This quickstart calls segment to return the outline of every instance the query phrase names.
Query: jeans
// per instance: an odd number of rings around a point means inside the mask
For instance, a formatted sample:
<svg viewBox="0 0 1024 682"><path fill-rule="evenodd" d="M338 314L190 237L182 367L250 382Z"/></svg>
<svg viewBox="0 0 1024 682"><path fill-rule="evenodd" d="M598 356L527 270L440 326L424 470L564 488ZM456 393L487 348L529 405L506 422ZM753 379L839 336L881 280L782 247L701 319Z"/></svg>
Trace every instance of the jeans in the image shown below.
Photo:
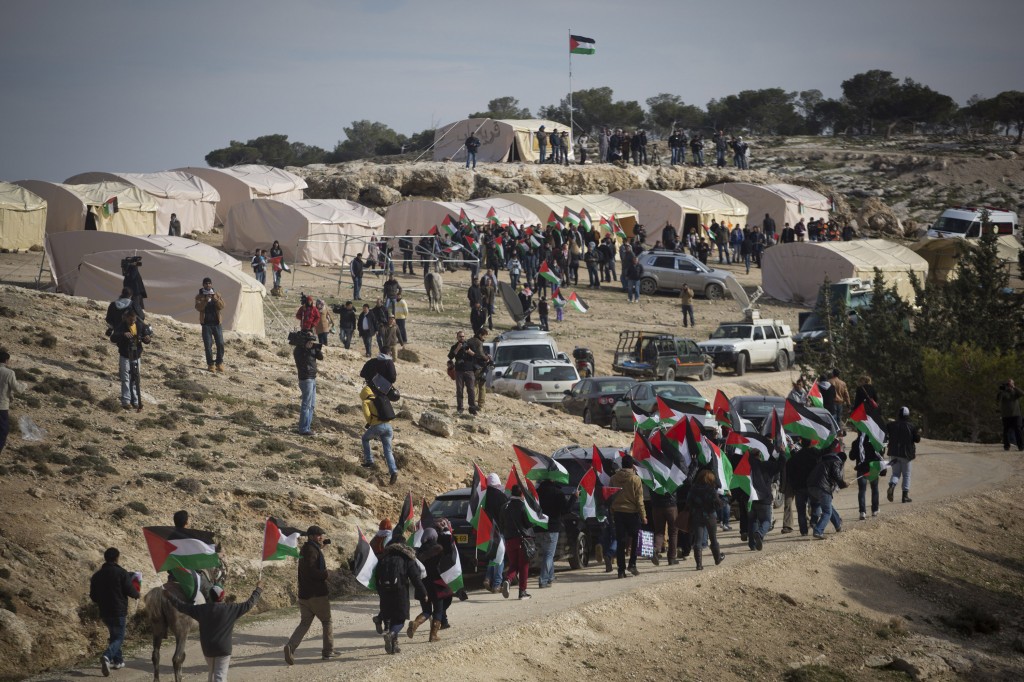
<svg viewBox="0 0 1024 682"><path fill-rule="evenodd" d="M536 538L537 551L541 559L540 566L539 585L542 586L550 585L554 578L554 570L553 565L555 552L559 537L559 532L537 532Z"/></svg>
<svg viewBox="0 0 1024 682"><path fill-rule="evenodd" d="M722 263L731 263L731 260L729 250L727 244L723 243L719 243L717 246L719 262Z"/></svg>
<svg viewBox="0 0 1024 682"><path fill-rule="evenodd" d="M123 616L119 617L109 617L103 618L103 622L107 626L109 635L107 648L102 655L112 663L123 663L122 646L125 638L127 617Z"/></svg>
<svg viewBox="0 0 1024 682"><path fill-rule="evenodd" d="M360 296L361 294L362 280L362 276L357 277L353 275L352 279L353 285L353 300L361 300Z"/></svg>
<svg viewBox="0 0 1024 682"><path fill-rule="evenodd" d="M702 535L706 534L714 557L717 558L721 555L720 546L717 537L717 514L713 513L706 515L695 514L691 516L690 529L691 540L695 559L698 565L702 565L701 551L702 547Z"/></svg>
<svg viewBox="0 0 1024 682"><path fill-rule="evenodd" d="M748 546L755 549L755 544L754 540L755 536L760 536L762 541L771 529L771 503L755 501L751 506L749 513L749 519Z"/></svg>
<svg viewBox="0 0 1024 682"><path fill-rule="evenodd" d="M587 268L589 280L589 286L596 288L600 288L600 280L598 272L596 265L592 264L588 264Z"/></svg>
<svg viewBox="0 0 1024 682"><path fill-rule="evenodd" d="M539 157L540 155L539 163L546 163L547 157L547 145L542 143L539 147Z"/></svg>
<svg viewBox="0 0 1024 682"><path fill-rule="evenodd" d="M326 346L329 345L329 333L325 332L317 334L318 338L318 342L322 345Z"/></svg>
<svg viewBox="0 0 1024 682"><path fill-rule="evenodd" d="M316 403L316 379L299 380L299 386L301 393L301 400L298 427L299 433L309 433Z"/></svg>
<svg viewBox="0 0 1024 682"><path fill-rule="evenodd" d="M212 657L207 656L206 658L208 669L208 682L227 682L231 656L226 654L226 656Z"/></svg>
<svg viewBox="0 0 1024 682"><path fill-rule="evenodd" d="M282 270L274 270L274 286L279 289L281 282L281 274Z"/></svg>
<svg viewBox="0 0 1024 682"><path fill-rule="evenodd" d="M861 477L857 479L858 487L858 501L860 513L866 513L866 490L869 484L871 488L871 510L873 514L879 510L879 488L877 479L870 481L865 477Z"/></svg>
<svg viewBox="0 0 1024 682"><path fill-rule="evenodd" d="M841 528L841 519L838 514L833 505L833 494L818 490L814 493L817 495L817 501L821 508L821 514L813 528L815 536L823 534L830 520L837 531Z"/></svg>
<svg viewBox="0 0 1024 682"><path fill-rule="evenodd" d="M484 586L485 588L489 587L495 589L499 587L502 579L503 569L503 562L501 563L489 563L486 569Z"/></svg>
<svg viewBox="0 0 1024 682"><path fill-rule="evenodd" d="M333 633L331 608L328 596L322 596L298 600L300 616L300 622L289 639L287 646L293 653L301 642L308 630L314 618L319 619L322 625L322 654L326 655L333 651Z"/></svg>
<svg viewBox="0 0 1024 682"><path fill-rule="evenodd" d="M674 147L671 150L671 156L670 165L676 165L679 161L679 149Z"/></svg>
<svg viewBox="0 0 1024 682"><path fill-rule="evenodd" d="M729 526L731 518L731 508L729 502L729 498L720 495L723 504L719 511L718 520L724 526Z"/></svg>
<svg viewBox="0 0 1024 682"><path fill-rule="evenodd" d="M222 365L224 354L224 343L222 327L220 324L202 324L202 334L207 365ZM214 343L216 343L216 358L213 357L212 348Z"/></svg>
<svg viewBox="0 0 1024 682"><path fill-rule="evenodd" d="M686 305L682 305L682 311L683 325L684 327L691 326L695 326L695 323L693 309L693 304L688 304Z"/></svg>
<svg viewBox="0 0 1024 682"><path fill-rule="evenodd" d="M627 566L625 557L627 545L630 551L629 567L635 567L639 553L639 533L641 525L641 519L640 514L627 512L613 512L616 531L617 549L616 556L618 569L620 573L624 572Z"/></svg>
<svg viewBox="0 0 1024 682"><path fill-rule="evenodd" d="M373 333L367 333L365 334L361 334L361 338L364 344L366 355L368 357L370 357L372 353L371 350L371 341L373 338Z"/></svg>
<svg viewBox="0 0 1024 682"><path fill-rule="evenodd" d="M365 431L361 438L364 462L373 463L373 457L370 445L371 440L378 439L381 441L383 453L389 472L393 474L397 472L397 467L394 459L392 447L393 433L393 429L390 423L384 422L370 427Z"/></svg>
<svg viewBox="0 0 1024 682"><path fill-rule="evenodd" d="M745 253L743 255L743 259L746 270L746 274L749 274L750 270L751 258L751 254Z"/></svg>
<svg viewBox="0 0 1024 682"><path fill-rule="evenodd" d="M264 270L259 272L255 273L255 279L261 284L265 285L266 281L266 274Z"/></svg>
<svg viewBox="0 0 1024 682"><path fill-rule="evenodd" d="M604 557L609 559L616 556L617 544L615 529L612 517L609 516L608 521L603 527L601 531L601 543Z"/></svg>
<svg viewBox="0 0 1024 682"><path fill-rule="evenodd" d="M716 165L720 168L725 167L726 163L726 150L716 150Z"/></svg>
<svg viewBox="0 0 1024 682"><path fill-rule="evenodd" d="M891 475L889 486L896 486L899 479L902 477L902 491L910 491L911 469L911 461L900 458L892 458L890 467Z"/></svg>
<svg viewBox="0 0 1024 682"><path fill-rule="evenodd" d="M639 301L640 289L640 284L639 280L626 279L626 285L627 301Z"/></svg>
<svg viewBox="0 0 1024 682"><path fill-rule="evenodd" d="M141 406L141 395L138 394L136 388L133 384L131 374L132 366L134 363L136 371L140 371L138 360L133 361L123 356L119 356L119 376L121 388L121 402L122 406L130 406L137 407Z"/></svg>
<svg viewBox="0 0 1024 682"><path fill-rule="evenodd" d="M476 151L471 151L467 150L466 168L470 168L471 161L474 169L476 165L476 155L477 155Z"/></svg>
<svg viewBox="0 0 1024 682"><path fill-rule="evenodd" d="M345 349L349 349L350 348L353 335L354 331L354 328L348 328L342 327L340 331L340 339Z"/></svg>

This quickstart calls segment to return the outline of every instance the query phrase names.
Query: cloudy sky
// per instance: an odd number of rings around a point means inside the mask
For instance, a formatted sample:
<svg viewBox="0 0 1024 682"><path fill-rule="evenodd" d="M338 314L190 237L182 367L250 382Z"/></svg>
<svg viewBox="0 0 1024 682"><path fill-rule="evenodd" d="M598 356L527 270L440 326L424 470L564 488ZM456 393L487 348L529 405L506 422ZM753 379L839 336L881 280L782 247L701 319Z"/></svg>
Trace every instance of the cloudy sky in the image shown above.
<svg viewBox="0 0 1024 682"><path fill-rule="evenodd" d="M556 102L568 92L568 30L597 40L597 55L573 58L573 89L610 86L616 99L642 100L665 91L696 105L745 89L781 87L787 90L820 89L827 96L839 96L841 80L875 67L925 83L962 103L974 93L987 97L1008 89L1024 90L1020 31L1024 21L1022 0L719 0L699 3L680 0L561 0L557 2L422 0L3 0L0 28L0 59L5 71L0 110L0 180L37 179L60 181L79 172L96 170L142 172L204 164L205 153L236 140L276 133L330 150L344 136L342 128L357 119L377 120L407 135L484 109L491 98L511 95L533 110Z"/></svg>

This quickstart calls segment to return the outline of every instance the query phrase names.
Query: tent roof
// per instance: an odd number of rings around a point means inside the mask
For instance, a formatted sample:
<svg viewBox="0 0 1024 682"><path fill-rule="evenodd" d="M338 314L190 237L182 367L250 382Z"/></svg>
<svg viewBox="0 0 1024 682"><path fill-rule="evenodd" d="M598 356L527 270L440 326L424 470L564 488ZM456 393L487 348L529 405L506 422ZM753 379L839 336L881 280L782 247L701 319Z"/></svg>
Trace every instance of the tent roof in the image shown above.
<svg viewBox="0 0 1024 682"><path fill-rule="evenodd" d="M254 189L258 193L264 195L270 195L283 193L295 190L303 190L307 188L306 182L300 177L281 169L263 165L246 164L225 168L216 168L212 170L232 176Z"/></svg>
<svg viewBox="0 0 1024 682"><path fill-rule="evenodd" d="M776 246L802 258L815 259L830 258L840 258L861 267L887 269L915 269L928 267L921 257L908 248L897 243L882 239L862 239L845 242L799 242Z"/></svg>
<svg viewBox="0 0 1024 682"><path fill-rule="evenodd" d="M320 200L310 199L294 200L272 199L260 199L259 201L273 201L293 209L311 224L340 224L357 225L372 229L382 228L384 224L384 218L372 210L358 203L339 199L328 199Z"/></svg>
<svg viewBox="0 0 1024 682"><path fill-rule="evenodd" d="M602 216L607 218L612 216L637 218L638 212L635 208L623 201L609 195L601 194L579 195L551 195L506 193L497 197L521 203L525 200L524 205L538 215L542 222L546 220L549 213L553 212L561 218L565 206L576 213L585 208L593 220ZM543 215L537 211L537 207L543 207Z"/></svg>
<svg viewBox="0 0 1024 682"><path fill-rule="evenodd" d="M149 212L157 212L158 206L153 197L143 190L127 184L107 181L93 184L74 185L54 183L78 197L84 204L92 206L100 206L113 197L117 197L119 208L126 208L138 211Z"/></svg>
<svg viewBox="0 0 1024 682"><path fill-rule="evenodd" d="M815 191L805 187L784 183L775 183L762 186L766 189L786 198L790 203L801 203L806 207L822 211L828 212L832 210L832 204L829 198Z"/></svg>
<svg viewBox="0 0 1024 682"><path fill-rule="evenodd" d="M42 198L27 189L18 185L6 182L0 181L0 208L22 211L32 211L46 208L47 202Z"/></svg>
<svg viewBox="0 0 1024 682"><path fill-rule="evenodd" d="M569 131L569 125L545 119L502 119L480 118L470 118L468 119L461 119L438 127L438 130L443 130L467 121L494 121L501 124L507 125L518 131L526 131L535 132L539 129L541 125L545 126L545 131L549 133L556 128L560 133L562 130Z"/></svg>
<svg viewBox="0 0 1024 682"><path fill-rule="evenodd" d="M739 217L746 216L748 212L747 206L739 200L723 192L708 188L698 188L685 190L630 190L634 192L641 192L659 196L677 205L687 213L710 214Z"/></svg>
<svg viewBox="0 0 1024 682"><path fill-rule="evenodd" d="M163 171L148 173L102 172L88 172L73 176L64 181L68 184L88 183L97 180L121 181L144 190L154 196L164 198L173 198L186 200L215 202L220 200L220 194L210 183L191 173L180 171Z"/></svg>

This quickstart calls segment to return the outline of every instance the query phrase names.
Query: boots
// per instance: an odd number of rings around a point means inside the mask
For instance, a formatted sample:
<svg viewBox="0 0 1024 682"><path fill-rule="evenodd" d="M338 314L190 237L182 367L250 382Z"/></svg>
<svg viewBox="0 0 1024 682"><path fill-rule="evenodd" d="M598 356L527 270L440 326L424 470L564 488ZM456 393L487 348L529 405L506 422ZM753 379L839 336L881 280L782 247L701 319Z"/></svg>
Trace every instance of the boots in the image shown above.
<svg viewBox="0 0 1024 682"><path fill-rule="evenodd" d="M411 621L407 629L407 634L410 639L413 638L414 635L419 626L423 624L427 621L427 617L421 614L417 615L415 619Z"/></svg>
<svg viewBox="0 0 1024 682"><path fill-rule="evenodd" d="M439 620L432 620L430 629L429 642L435 642L440 641L439 632L441 628L442 624Z"/></svg>
<svg viewBox="0 0 1024 682"><path fill-rule="evenodd" d="M605 573L612 572L613 568L612 563L612 556L605 556Z"/></svg>
<svg viewBox="0 0 1024 682"><path fill-rule="evenodd" d="M909 496L909 490L903 490L902 493L902 503L908 503L912 502L911 498Z"/></svg>
<svg viewBox="0 0 1024 682"><path fill-rule="evenodd" d="M890 483L888 487L886 496L889 502L893 502L894 498L895 484Z"/></svg>
<svg viewBox="0 0 1024 682"><path fill-rule="evenodd" d="M699 549L694 549L694 557L696 564L696 570L703 570L702 557L702 551Z"/></svg>
<svg viewBox="0 0 1024 682"><path fill-rule="evenodd" d="M719 550L714 556L715 566L719 565L723 562L725 557L724 553Z"/></svg>

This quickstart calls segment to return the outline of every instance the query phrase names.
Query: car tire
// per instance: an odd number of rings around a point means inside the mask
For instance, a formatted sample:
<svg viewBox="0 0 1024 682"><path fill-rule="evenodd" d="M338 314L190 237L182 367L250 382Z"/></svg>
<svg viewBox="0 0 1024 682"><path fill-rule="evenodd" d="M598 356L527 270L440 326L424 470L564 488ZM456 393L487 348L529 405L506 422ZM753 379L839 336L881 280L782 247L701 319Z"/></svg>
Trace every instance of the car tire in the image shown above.
<svg viewBox="0 0 1024 682"><path fill-rule="evenodd" d="M737 357L735 364L735 376L742 376L746 373L747 367L747 354L740 352Z"/></svg>
<svg viewBox="0 0 1024 682"><path fill-rule="evenodd" d="M789 358L788 354L785 350L779 351L779 352L775 362L774 369L779 372L785 371L789 366Z"/></svg>
<svg viewBox="0 0 1024 682"><path fill-rule="evenodd" d="M675 367L669 367L665 369L664 378L665 381L675 381L676 377Z"/></svg>
<svg viewBox="0 0 1024 682"><path fill-rule="evenodd" d="M657 293L658 286L655 280L650 278L642 278L640 284L640 290L642 294L651 296Z"/></svg>
<svg viewBox="0 0 1024 682"><path fill-rule="evenodd" d="M592 415L590 408L585 408L583 414L583 424L594 424L593 420Z"/></svg>
<svg viewBox="0 0 1024 682"><path fill-rule="evenodd" d="M705 295L708 300L712 300L714 301L722 299L724 296L724 289L722 285L715 283L711 283L705 289Z"/></svg>
<svg viewBox="0 0 1024 682"><path fill-rule="evenodd" d="M702 369L699 378L702 381L710 381L713 377L714 373L713 366L709 364L705 364Z"/></svg>
<svg viewBox="0 0 1024 682"><path fill-rule="evenodd" d="M569 547L568 565L575 570L588 567L590 562L590 555L591 551L589 539L586 532L577 532Z"/></svg>

